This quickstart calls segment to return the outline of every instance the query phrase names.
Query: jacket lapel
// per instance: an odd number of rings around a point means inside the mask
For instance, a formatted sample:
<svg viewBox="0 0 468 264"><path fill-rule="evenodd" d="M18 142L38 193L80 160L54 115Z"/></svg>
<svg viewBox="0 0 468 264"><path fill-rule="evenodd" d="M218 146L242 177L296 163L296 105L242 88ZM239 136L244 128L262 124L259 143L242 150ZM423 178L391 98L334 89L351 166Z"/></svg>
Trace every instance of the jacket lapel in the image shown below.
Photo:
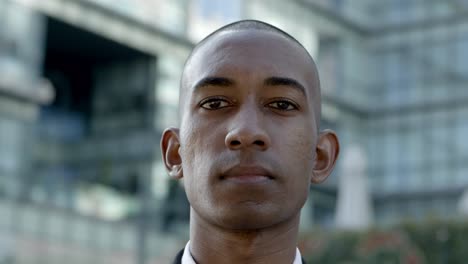
<svg viewBox="0 0 468 264"><path fill-rule="evenodd" d="M183 249L181 250L180 250L178 254L176 256L172 264L181 264L182 257L184 252L184 249Z"/></svg>

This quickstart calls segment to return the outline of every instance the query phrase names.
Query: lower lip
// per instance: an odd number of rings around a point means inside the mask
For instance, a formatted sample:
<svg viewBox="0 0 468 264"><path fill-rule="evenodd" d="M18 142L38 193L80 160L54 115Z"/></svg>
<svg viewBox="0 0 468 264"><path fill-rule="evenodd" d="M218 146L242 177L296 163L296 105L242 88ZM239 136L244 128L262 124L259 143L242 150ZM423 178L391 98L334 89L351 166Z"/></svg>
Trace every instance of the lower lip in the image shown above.
<svg viewBox="0 0 468 264"><path fill-rule="evenodd" d="M270 180L270 178L266 176L258 175L242 175L240 176L230 177L226 178L226 180L237 183L249 184L260 183Z"/></svg>

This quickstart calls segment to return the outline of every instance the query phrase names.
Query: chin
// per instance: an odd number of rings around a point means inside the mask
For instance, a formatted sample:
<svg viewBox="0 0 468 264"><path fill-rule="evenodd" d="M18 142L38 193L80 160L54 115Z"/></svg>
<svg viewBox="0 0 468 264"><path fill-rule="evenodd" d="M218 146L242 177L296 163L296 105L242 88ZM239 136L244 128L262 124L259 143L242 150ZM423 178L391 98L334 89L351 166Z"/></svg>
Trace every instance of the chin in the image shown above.
<svg viewBox="0 0 468 264"><path fill-rule="evenodd" d="M222 214L217 220L218 225L226 229L237 230L253 230L263 229L277 225L283 221L288 218L284 211L278 210L260 210L257 208L241 208L237 207L236 209L229 208L226 213Z"/></svg>
<svg viewBox="0 0 468 264"><path fill-rule="evenodd" d="M302 202L290 203L281 203L281 201L274 200L265 202L253 201L238 201L234 203L225 203L209 204L212 206L204 206L198 207L192 205L193 213L204 221L225 230L242 231L257 231L261 229L268 229L283 224L295 222L299 220L300 211L303 204Z"/></svg>
<svg viewBox="0 0 468 264"><path fill-rule="evenodd" d="M221 221L220 226L225 229L231 230L248 231L254 231L267 228L275 225L275 223L271 219L267 220L260 218L244 217L246 218L237 217L236 218L232 218L226 219L223 221Z"/></svg>

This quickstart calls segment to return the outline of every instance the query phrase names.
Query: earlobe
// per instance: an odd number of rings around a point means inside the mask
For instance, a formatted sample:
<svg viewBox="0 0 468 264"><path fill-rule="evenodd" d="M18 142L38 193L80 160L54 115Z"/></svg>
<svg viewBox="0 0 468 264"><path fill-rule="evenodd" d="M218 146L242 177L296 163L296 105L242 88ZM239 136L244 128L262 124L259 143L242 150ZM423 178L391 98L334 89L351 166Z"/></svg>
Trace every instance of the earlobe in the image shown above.
<svg viewBox="0 0 468 264"><path fill-rule="evenodd" d="M316 157L315 164L311 181L313 183L321 183L330 175L334 168L338 157L340 148L339 143L337 136L333 131L329 130L324 130L319 134L319 138L317 143L316 152Z"/></svg>
<svg viewBox="0 0 468 264"><path fill-rule="evenodd" d="M171 178L178 179L182 178L183 176L182 164L182 160L179 153L180 144L179 137L179 129L175 128L168 128L163 132L160 145L162 154L163 161L167 171Z"/></svg>

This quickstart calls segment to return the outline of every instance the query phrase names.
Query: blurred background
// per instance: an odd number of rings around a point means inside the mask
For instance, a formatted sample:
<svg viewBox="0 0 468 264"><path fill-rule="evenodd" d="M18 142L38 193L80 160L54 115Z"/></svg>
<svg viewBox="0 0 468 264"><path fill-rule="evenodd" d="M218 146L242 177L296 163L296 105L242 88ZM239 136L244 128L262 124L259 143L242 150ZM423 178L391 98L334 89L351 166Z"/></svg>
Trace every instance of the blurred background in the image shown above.
<svg viewBox="0 0 468 264"><path fill-rule="evenodd" d="M321 76L323 99L322 129L333 128L341 138L342 151L338 167L326 183L311 187L311 194L302 214L300 245L303 253L313 263L459 263L466 263L468 242L468 0L462 0L249 0L0 0L0 264L25 263L169 263L188 240L188 203L178 183L169 180L161 162L159 142L164 127L177 125L178 84L184 62L194 44L216 28L239 19L252 18L268 22L290 33L300 41L316 59Z"/></svg>

